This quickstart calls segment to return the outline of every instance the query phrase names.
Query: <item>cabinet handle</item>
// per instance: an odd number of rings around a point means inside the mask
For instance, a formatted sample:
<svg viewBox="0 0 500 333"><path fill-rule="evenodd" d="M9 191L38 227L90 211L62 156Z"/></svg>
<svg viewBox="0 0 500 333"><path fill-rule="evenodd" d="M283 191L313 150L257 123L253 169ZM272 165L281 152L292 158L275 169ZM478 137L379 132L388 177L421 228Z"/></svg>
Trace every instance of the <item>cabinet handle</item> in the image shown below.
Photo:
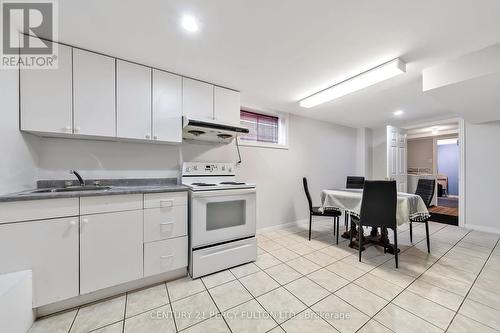
<svg viewBox="0 0 500 333"><path fill-rule="evenodd" d="M69 222L71 224L69 225L75 226L77 223L77 221L73 220Z"/></svg>
<svg viewBox="0 0 500 333"><path fill-rule="evenodd" d="M146 134L145 137L146 139L150 139L150 134Z"/></svg>
<svg viewBox="0 0 500 333"><path fill-rule="evenodd" d="M75 127L75 133L76 133L80 132L81 128L79 127Z"/></svg>
<svg viewBox="0 0 500 333"><path fill-rule="evenodd" d="M158 139L157 136L153 136L153 139L156 140Z"/></svg>
<svg viewBox="0 0 500 333"><path fill-rule="evenodd" d="M168 259L173 258L173 255L163 255L165 256L160 256L160 259Z"/></svg>
<svg viewBox="0 0 500 333"><path fill-rule="evenodd" d="M72 127L71 126L67 126L63 129L67 132L71 132L72 131Z"/></svg>
<svg viewBox="0 0 500 333"><path fill-rule="evenodd" d="M173 200L160 200L160 206L161 208L172 207L173 205Z"/></svg>
<svg viewBox="0 0 500 333"><path fill-rule="evenodd" d="M85 219L82 219L83 224L88 224L89 220L87 218L83 218Z"/></svg>

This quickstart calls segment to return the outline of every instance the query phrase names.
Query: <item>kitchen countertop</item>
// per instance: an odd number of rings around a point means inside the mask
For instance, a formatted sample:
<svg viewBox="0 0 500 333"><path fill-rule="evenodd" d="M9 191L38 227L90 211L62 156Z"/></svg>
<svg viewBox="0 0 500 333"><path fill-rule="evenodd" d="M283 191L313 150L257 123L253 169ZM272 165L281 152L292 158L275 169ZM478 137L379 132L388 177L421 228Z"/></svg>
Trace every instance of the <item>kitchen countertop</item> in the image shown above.
<svg viewBox="0 0 500 333"><path fill-rule="evenodd" d="M128 194L175 192L180 192L189 190L187 186L176 184L176 179L159 179L156 181L152 179L142 180L139 179L127 180L100 180L101 186L109 186L112 188L105 190L71 191L63 192L29 193L34 189L0 196L0 202L9 202L35 200L69 198L74 198L96 196L123 195ZM38 181L38 189L50 187L65 187L60 185L60 181ZM50 184L51 186L40 187L41 184L44 185ZM95 181L88 181L89 185Z"/></svg>

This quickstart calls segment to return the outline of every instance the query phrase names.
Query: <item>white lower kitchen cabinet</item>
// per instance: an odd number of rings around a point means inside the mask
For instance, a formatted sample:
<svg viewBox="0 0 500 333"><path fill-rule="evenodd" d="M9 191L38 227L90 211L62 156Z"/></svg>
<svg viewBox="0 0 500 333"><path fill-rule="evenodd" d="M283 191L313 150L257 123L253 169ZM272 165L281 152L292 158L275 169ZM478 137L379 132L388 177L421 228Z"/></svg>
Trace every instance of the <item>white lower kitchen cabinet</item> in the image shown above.
<svg viewBox="0 0 500 333"><path fill-rule="evenodd" d="M80 293L84 294L141 278L143 277L143 210L127 211L81 216L80 220Z"/></svg>
<svg viewBox="0 0 500 333"><path fill-rule="evenodd" d="M188 263L188 236L165 240L147 243L144 244L144 276L146 277L186 267Z"/></svg>
<svg viewBox="0 0 500 333"><path fill-rule="evenodd" d="M0 226L0 274L24 270L33 270L33 307L37 307L73 297L78 296L78 278L79 274L78 263L78 217L4 224Z"/></svg>
<svg viewBox="0 0 500 333"><path fill-rule="evenodd" d="M183 236L187 236L187 206L171 206L171 207L144 209L144 242L149 242Z"/></svg>

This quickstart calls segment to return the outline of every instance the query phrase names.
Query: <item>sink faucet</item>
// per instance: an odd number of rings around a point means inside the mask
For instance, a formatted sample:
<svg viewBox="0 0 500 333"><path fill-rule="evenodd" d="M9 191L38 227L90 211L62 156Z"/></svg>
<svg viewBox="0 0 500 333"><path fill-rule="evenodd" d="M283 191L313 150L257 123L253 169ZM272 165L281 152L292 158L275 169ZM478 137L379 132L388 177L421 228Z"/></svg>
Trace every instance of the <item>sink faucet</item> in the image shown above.
<svg viewBox="0 0 500 333"><path fill-rule="evenodd" d="M78 179L80 186L85 186L85 182L78 172L74 170L70 170L70 174L74 174Z"/></svg>

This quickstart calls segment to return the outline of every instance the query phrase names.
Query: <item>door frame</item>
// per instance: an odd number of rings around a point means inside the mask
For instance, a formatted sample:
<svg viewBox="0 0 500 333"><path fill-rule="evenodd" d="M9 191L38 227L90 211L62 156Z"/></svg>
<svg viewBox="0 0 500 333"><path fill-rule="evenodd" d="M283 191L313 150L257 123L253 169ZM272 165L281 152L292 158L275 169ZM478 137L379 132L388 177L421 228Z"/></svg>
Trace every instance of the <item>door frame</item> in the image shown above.
<svg viewBox="0 0 500 333"><path fill-rule="evenodd" d="M464 118L447 118L449 119L444 119L419 123L414 123L411 125L401 127L407 130L416 128L425 127L430 127L438 125L445 123L450 123L454 122L458 123L458 133L459 155L459 208L458 223L459 227L465 227L465 219L466 215L465 213L466 207L465 203L466 191L466 160L465 156L466 150L466 126Z"/></svg>

